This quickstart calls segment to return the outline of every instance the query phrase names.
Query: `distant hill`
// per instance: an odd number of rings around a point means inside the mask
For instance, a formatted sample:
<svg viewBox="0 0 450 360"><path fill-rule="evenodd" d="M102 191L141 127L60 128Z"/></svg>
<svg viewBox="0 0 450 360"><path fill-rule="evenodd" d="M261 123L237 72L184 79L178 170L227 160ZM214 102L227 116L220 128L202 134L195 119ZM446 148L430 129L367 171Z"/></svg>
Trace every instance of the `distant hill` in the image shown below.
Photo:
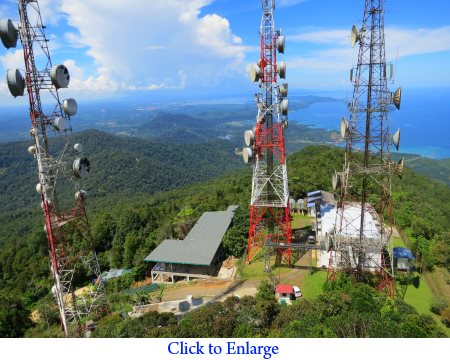
<svg viewBox="0 0 450 360"><path fill-rule="evenodd" d="M239 113L235 114L224 111L213 116L209 113L197 113L194 115L189 115L182 113L161 112L156 114L150 121L139 127L135 133L136 137L159 140L163 142L191 144L199 144L209 142L215 139L226 139L236 147L241 147L244 145L243 138L244 131L254 128L254 113ZM336 132L331 132L291 122L288 131L286 131L286 144L288 152L295 152L307 146L312 145L326 144L331 145L335 144L338 138ZM298 107L305 106L304 102L297 105Z"/></svg>
<svg viewBox="0 0 450 360"><path fill-rule="evenodd" d="M91 161L91 176L85 180L83 185L89 196L98 198L117 193L126 194L151 194L172 189L192 183L211 179L243 166L242 160L233 153L234 149L232 144L222 139L195 145L166 143L123 136L116 136L96 130L90 130L73 134L72 143L79 142L83 144L84 154ZM35 161L26 151L29 142L0 143L0 201L2 205L0 213L0 224L24 209L40 211L38 197L34 188L37 181L37 171ZM74 191L63 186L61 191ZM62 139L52 139L51 142L58 142Z"/></svg>
<svg viewBox="0 0 450 360"><path fill-rule="evenodd" d="M137 131L136 135L143 138L157 139L161 141L182 144L195 144L208 142L217 137L214 129L216 122L209 120L194 117L184 114L175 114L164 112L160 112L151 121L139 127Z"/></svg>
<svg viewBox="0 0 450 360"><path fill-rule="evenodd" d="M423 174L432 179L438 180L450 186L450 158L438 160L423 157L419 155L405 154L395 154L394 158L398 160L400 157L405 156L405 165L417 172Z"/></svg>

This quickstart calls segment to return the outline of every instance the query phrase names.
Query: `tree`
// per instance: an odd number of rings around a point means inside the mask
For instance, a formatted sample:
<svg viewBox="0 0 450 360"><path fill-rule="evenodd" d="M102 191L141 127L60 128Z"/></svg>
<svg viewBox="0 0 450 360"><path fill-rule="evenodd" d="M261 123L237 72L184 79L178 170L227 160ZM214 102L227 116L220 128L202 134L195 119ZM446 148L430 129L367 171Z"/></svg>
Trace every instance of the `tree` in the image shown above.
<svg viewBox="0 0 450 360"><path fill-rule="evenodd" d="M19 299L9 296L1 292L0 297L0 337L7 338L11 338L20 337L24 334L26 329L31 326L31 322L29 319L30 312L25 309L22 303Z"/></svg>

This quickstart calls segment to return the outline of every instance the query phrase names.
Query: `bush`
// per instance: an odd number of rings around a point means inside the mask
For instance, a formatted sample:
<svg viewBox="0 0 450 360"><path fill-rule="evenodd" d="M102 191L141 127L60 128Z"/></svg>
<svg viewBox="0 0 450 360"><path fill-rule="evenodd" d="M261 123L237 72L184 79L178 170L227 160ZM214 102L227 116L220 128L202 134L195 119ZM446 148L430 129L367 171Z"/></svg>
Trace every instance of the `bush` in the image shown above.
<svg viewBox="0 0 450 360"><path fill-rule="evenodd" d="M442 318L442 323L448 327L450 327L450 307L446 307L448 308L443 309L441 314Z"/></svg>
<svg viewBox="0 0 450 360"><path fill-rule="evenodd" d="M433 298L430 303L430 310L434 313L438 315L441 315L442 311L446 308L448 307L448 302L446 298L444 297L439 297L437 298Z"/></svg>

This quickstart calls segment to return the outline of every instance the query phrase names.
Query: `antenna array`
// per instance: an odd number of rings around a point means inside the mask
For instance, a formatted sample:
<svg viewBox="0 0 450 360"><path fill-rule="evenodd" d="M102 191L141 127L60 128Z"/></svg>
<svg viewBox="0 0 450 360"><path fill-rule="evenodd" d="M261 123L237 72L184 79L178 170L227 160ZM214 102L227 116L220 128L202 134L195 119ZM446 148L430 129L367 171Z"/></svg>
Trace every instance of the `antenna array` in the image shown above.
<svg viewBox="0 0 450 360"><path fill-rule="evenodd" d="M391 238L392 230L392 212L391 175L396 172L401 178L403 167L403 159L397 164L391 160L390 148L393 144L398 150L400 139L400 129L391 137L389 126L389 113L391 104L400 110L401 96L401 88L392 94L388 89L388 82L393 78L393 67L385 61L384 9L384 0L366 0L363 23L360 30L353 26L351 34L351 46L359 45L358 63L356 69L352 69L350 78L354 85L353 100L349 105L350 121L343 118L341 122L341 135L346 141L345 162L343 172L335 172L332 179L333 187L340 194L330 255L329 279L334 278L336 271L346 271L353 274L359 279L363 279L363 272L377 272L381 273L380 289L385 289L392 297L394 293L394 280Z"/></svg>
<svg viewBox="0 0 450 360"><path fill-rule="evenodd" d="M292 235L289 204L289 197L285 150L284 131L288 125L288 84L278 84L278 77L284 79L286 75L286 63L277 61L277 52L284 55L285 45L285 38L280 29L276 31L274 19L275 0L262 0L262 17L260 29L260 58L256 65L252 65L250 71L250 77L253 82L258 82L260 91L254 95L258 110L255 127L251 130L246 131L244 136L247 147L243 149L244 162L253 164L253 173L249 232L247 260L249 263L266 244L276 245L278 262L282 260L291 263L291 248L284 245L292 243ZM274 248L271 246L266 249Z"/></svg>
<svg viewBox="0 0 450 360"><path fill-rule="evenodd" d="M105 308L104 288L100 275L100 270L96 254L93 249L93 241L85 207L87 193L81 189L81 181L90 174L90 163L88 159L81 156L82 144L71 145L69 135L71 131L71 119L77 112L77 102L73 99L60 101L59 90L68 87L70 80L69 70L63 65L53 65L51 59L38 0L19 0L19 23L18 30L11 20L0 20L0 37L6 48L16 48L18 37L22 43L25 67L25 76L17 69L7 71L7 84L11 94L15 97L24 95L26 88L29 100L31 125L30 134L33 143L27 150L36 159L39 179L36 189L39 194L45 219L44 230L47 236L50 256L50 268L54 281L52 292L58 305L62 328L67 337L72 335L73 328L68 325L75 322L77 335L83 335L86 329L82 323L85 317ZM75 278L79 276L92 277L93 282L88 291L80 295L74 292ZM56 190L64 186L74 188L74 200L66 199ZM62 209L70 203L73 204L67 212ZM61 138L48 141L52 135ZM44 108L43 102L51 104Z"/></svg>

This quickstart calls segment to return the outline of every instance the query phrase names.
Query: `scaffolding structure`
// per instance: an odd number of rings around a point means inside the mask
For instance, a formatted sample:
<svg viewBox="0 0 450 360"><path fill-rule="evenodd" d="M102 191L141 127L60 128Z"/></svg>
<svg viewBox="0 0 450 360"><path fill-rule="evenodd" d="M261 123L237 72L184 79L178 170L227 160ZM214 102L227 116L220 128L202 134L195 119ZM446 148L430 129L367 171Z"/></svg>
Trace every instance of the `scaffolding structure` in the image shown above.
<svg viewBox="0 0 450 360"><path fill-rule="evenodd" d="M250 204L250 222L248 242L247 262L251 262L267 242L284 244L292 242L292 235L289 202L288 180L287 175L284 132L288 124L288 102L287 98L288 88L287 84L278 85L278 76L284 80L286 72L286 63L277 61L277 52L284 55L285 39L280 30L276 31L274 19L275 0L262 0L262 18L260 28L260 58L257 63L251 67L250 72L251 81L259 83L260 91L254 96L258 109L255 128L245 132L245 142L247 147L243 149L244 162L253 164L252 192ZM279 261L291 262L291 248L276 247Z"/></svg>
<svg viewBox="0 0 450 360"><path fill-rule="evenodd" d="M39 181L35 188L39 194L45 219L44 231L47 235L50 259L50 268L54 281L52 291L58 306L62 329L66 336L84 336L88 330L83 322L86 317L106 307L105 289L100 277L100 269L95 251L90 227L85 206L87 193L81 188L81 180L89 175L90 164L88 159L80 156L82 144L71 144L69 135L72 129L70 121L77 111L77 102L73 99L60 100L58 89L66 88L71 80L68 70L64 65L52 65L50 53L38 1L34 0L18 0L19 19L18 30L11 20L2 20L0 24L0 33L2 42L7 48L15 47L19 37L22 44L25 67L25 78L19 70L8 70L7 81L10 92L14 97L23 96L26 88L28 94L31 125L30 133L32 144L27 151L36 159ZM91 279L91 285L81 294L75 292L74 281L81 278ZM75 194L74 198L64 196L70 188Z"/></svg>
<svg viewBox="0 0 450 360"><path fill-rule="evenodd" d="M333 279L337 271L353 273L357 280L361 280L365 272L375 272L380 274L381 279L378 288L383 289L392 297L394 292L394 278L391 236L392 232L392 212L391 175L396 172L401 178L403 166L403 159L397 164L392 161L390 151L391 145L399 146L400 134L399 130L391 137L389 125L389 112L392 105L400 109L401 95L400 87L394 94L388 90L388 82L393 80L393 66L385 61L384 0L366 0L362 26L360 30L353 26L351 37L352 46L359 44L358 62L356 68L351 70L350 79L354 83L353 98L349 105L350 121L343 118L341 122L341 135L346 141L345 162L343 172L336 172L333 176L333 187L340 195L338 205L330 255L329 279Z"/></svg>

